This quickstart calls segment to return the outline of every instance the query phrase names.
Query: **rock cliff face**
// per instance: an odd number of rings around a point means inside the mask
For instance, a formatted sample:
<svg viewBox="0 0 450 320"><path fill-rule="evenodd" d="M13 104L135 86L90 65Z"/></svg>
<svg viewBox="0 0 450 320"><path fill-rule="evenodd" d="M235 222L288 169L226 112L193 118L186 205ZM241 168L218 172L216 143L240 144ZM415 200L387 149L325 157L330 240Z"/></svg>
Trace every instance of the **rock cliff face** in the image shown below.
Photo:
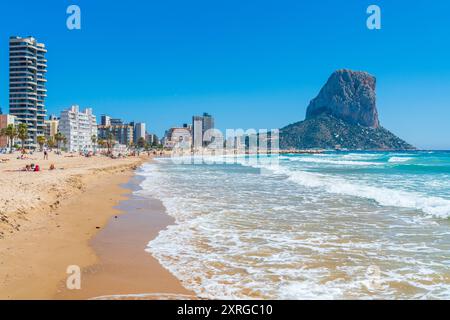
<svg viewBox="0 0 450 320"><path fill-rule="evenodd" d="M332 74L316 98L312 100L307 109L306 119L310 119L322 114L328 114L351 123L373 128L379 128L378 114L376 106L376 96L375 92L376 84L376 79L368 73L348 70L338 70Z"/></svg>
<svg viewBox="0 0 450 320"><path fill-rule="evenodd" d="M280 149L307 149L316 148L327 149L344 148L352 150L410 150L415 148L389 131L380 126L376 104L376 95L375 91L376 83L375 78L367 73L348 70L340 70L333 73L316 98L312 100L307 109L306 120L292 124L280 129Z"/></svg>

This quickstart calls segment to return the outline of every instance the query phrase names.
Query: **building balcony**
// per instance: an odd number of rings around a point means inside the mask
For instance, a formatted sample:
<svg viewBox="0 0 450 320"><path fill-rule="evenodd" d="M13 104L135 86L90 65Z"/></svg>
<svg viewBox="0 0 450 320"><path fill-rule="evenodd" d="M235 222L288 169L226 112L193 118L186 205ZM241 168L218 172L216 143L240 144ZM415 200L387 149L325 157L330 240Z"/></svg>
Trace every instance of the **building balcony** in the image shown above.
<svg viewBox="0 0 450 320"><path fill-rule="evenodd" d="M34 56L36 55L36 51L34 50L29 50L27 46L10 46L10 56L17 56L22 54L25 55L30 55Z"/></svg>
<svg viewBox="0 0 450 320"><path fill-rule="evenodd" d="M11 104L21 104L32 105L36 104L37 100L36 98L10 98L9 100Z"/></svg>
<svg viewBox="0 0 450 320"><path fill-rule="evenodd" d="M34 80L18 79L12 80L11 78L10 83L10 88L13 87L20 87L17 85L24 84L25 84L29 86L36 86L37 84ZM25 87L24 85L23 87Z"/></svg>
<svg viewBox="0 0 450 320"><path fill-rule="evenodd" d="M34 107L14 107L12 104L10 107L10 113L13 114L17 113L24 114L28 114L28 111L32 111L37 112L38 109ZM30 115L35 115L31 113L30 113Z"/></svg>
<svg viewBox="0 0 450 320"><path fill-rule="evenodd" d="M13 77L32 77L34 79L35 76L36 78L36 74L32 72L28 72L27 70L18 71L14 71L10 70L10 78Z"/></svg>
<svg viewBox="0 0 450 320"><path fill-rule="evenodd" d="M37 63L37 58L32 56L16 56L14 57L10 57L9 61L11 65L12 64L22 63L25 64L33 64Z"/></svg>
<svg viewBox="0 0 450 320"><path fill-rule="evenodd" d="M10 72L15 72L11 69L20 69L20 71L33 71L33 73L37 71L38 70L36 66L30 65L16 65L10 64L10 68Z"/></svg>
<svg viewBox="0 0 450 320"><path fill-rule="evenodd" d="M27 68L23 68L26 70L11 70L10 68L10 75L15 74L15 75L20 74L22 76L32 76L34 77L36 73L35 72L31 72L27 70L25 69Z"/></svg>
<svg viewBox="0 0 450 320"><path fill-rule="evenodd" d="M37 98L35 97L27 96L25 97L11 97L9 98L10 102L23 101L22 102L22 103L26 104L30 102L34 104L37 100Z"/></svg>

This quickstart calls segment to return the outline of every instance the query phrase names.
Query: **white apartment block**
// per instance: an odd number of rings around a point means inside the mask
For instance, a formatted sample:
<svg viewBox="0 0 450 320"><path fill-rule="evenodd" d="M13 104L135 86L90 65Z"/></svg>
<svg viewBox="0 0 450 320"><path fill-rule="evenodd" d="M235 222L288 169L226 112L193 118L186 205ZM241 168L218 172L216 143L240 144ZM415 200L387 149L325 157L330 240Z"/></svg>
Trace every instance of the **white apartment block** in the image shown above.
<svg viewBox="0 0 450 320"><path fill-rule="evenodd" d="M71 152L78 152L93 151L94 147L92 140L92 136L97 136L97 127L96 116L92 114L92 109L90 108L80 111L78 105L75 105L70 108L61 112L59 123L59 131L66 137L67 141L66 148Z"/></svg>
<svg viewBox="0 0 450 320"><path fill-rule="evenodd" d="M169 129L164 140L164 147L168 148L172 148L180 144L182 144L185 146L189 146L190 148L192 141L191 132L188 128L182 127L174 127Z"/></svg>
<svg viewBox="0 0 450 320"><path fill-rule="evenodd" d="M140 138L143 138L145 141L146 135L146 124L144 123L136 123L134 129L134 143L137 144Z"/></svg>

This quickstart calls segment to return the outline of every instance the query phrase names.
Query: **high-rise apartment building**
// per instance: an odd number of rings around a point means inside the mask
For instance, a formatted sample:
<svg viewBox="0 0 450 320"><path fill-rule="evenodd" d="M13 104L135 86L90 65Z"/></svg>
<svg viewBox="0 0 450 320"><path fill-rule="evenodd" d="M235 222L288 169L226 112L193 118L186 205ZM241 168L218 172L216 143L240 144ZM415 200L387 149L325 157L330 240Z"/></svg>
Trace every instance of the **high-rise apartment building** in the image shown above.
<svg viewBox="0 0 450 320"><path fill-rule="evenodd" d="M128 123L119 118L112 118L105 114L101 116L101 123L98 127L98 139L107 140L112 136L117 144L128 146L136 144L140 137L145 138L146 130L145 123L136 123L132 122Z"/></svg>
<svg viewBox="0 0 450 320"><path fill-rule="evenodd" d="M211 115L207 113L203 113L203 116L193 116L192 121L192 136L193 148L196 149L206 146L204 141L205 133L209 130L214 128L214 119Z"/></svg>
<svg viewBox="0 0 450 320"><path fill-rule="evenodd" d="M121 118L112 118L107 115L101 115L101 125L98 126L98 139L104 140L108 140L111 135L116 143L127 146L131 145L134 141L134 123L126 124Z"/></svg>
<svg viewBox="0 0 450 320"><path fill-rule="evenodd" d="M110 126L111 124L111 118L109 116L105 115L101 115L101 120L100 124L103 126Z"/></svg>
<svg viewBox="0 0 450 320"><path fill-rule="evenodd" d="M160 142L158 138L155 134L146 134L146 142L152 146L155 145L159 144Z"/></svg>
<svg viewBox="0 0 450 320"><path fill-rule="evenodd" d="M79 111L79 106L75 105L70 108L61 112L59 123L59 131L67 138L67 147L69 151L82 151L82 152L94 150L94 144L92 141L92 136L97 136L97 128L96 117L93 113L91 108L87 108L83 111Z"/></svg>
<svg viewBox="0 0 450 320"><path fill-rule="evenodd" d="M124 123L122 119L116 118L112 118L114 119L110 119L110 125L113 126L119 126L124 125Z"/></svg>
<svg viewBox="0 0 450 320"><path fill-rule="evenodd" d="M10 85L9 90L9 98L10 114L15 115L18 122L27 124L29 138L25 142L25 146L29 148L35 148L37 145L37 137L45 134L45 125L44 120L46 116L45 99L47 95L46 84L47 61L45 58L47 51L44 44L38 42L32 37L23 38L22 37L10 37L9 46L9 81Z"/></svg>
<svg viewBox="0 0 450 320"><path fill-rule="evenodd" d="M193 116L192 121L192 143L194 150L196 150L202 148L203 142L203 117L199 116Z"/></svg>
<svg viewBox="0 0 450 320"><path fill-rule="evenodd" d="M121 124L123 125L98 126L98 138L104 140L108 140L109 136L112 135L115 142L116 142L122 145L128 146L133 143L133 134L134 130L133 126L126 124Z"/></svg>
<svg viewBox="0 0 450 320"><path fill-rule="evenodd" d="M134 126L134 143L137 144L140 138L143 138L145 141L146 135L146 124L144 123L135 123Z"/></svg>
<svg viewBox="0 0 450 320"><path fill-rule="evenodd" d="M205 132L209 130L214 128L214 119L211 115L207 113L203 113L203 134L204 136Z"/></svg>

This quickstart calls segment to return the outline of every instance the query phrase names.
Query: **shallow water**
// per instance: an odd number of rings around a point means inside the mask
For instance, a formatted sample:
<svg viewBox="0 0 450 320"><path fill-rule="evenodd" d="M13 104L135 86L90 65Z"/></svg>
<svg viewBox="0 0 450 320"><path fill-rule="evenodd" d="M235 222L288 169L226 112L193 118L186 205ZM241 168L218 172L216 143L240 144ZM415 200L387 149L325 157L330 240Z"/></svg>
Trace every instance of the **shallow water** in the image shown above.
<svg viewBox="0 0 450 320"><path fill-rule="evenodd" d="M161 232L157 238L150 242L147 249L189 289L206 298L340 299L357 298L446 298L450 297L450 152L417 152L399 153L373 152L347 153L341 152L315 155L282 155L275 162L273 157L244 157L220 159L214 164L175 164L169 159L160 159L155 163L144 165L139 174L144 178L139 195L155 196L162 200L169 214L175 218L176 224Z"/></svg>

